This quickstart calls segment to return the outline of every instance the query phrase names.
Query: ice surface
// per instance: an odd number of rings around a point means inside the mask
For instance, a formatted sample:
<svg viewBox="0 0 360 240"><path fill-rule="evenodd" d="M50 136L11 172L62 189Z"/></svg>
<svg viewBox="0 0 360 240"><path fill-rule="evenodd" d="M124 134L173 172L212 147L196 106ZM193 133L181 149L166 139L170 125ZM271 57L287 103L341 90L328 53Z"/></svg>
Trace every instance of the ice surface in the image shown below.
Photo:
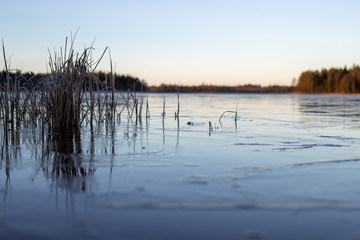
<svg viewBox="0 0 360 240"><path fill-rule="evenodd" d="M360 156L358 152L360 144L360 96L300 95L255 95L181 94L179 126L174 116L177 108L177 96L170 94L149 94L150 118L137 123L125 117L110 126L99 126L92 134L85 128L81 133L81 142L74 142L73 152L60 153L55 150L44 156L47 143L39 141L32 134L33 128L19 131L20 143L2 147L3 156L0 165L0 239L7 239L54 239L72 236L100 239L102 235L116 240L119 235L124 239L216 239L226 233L230 234L223 239L269 239L314 237L332 239L357 237L360 211ZM62 164L71 163L71 171L56 175L54 165L59 158ZM238 107L238 118L235 122L235 114L225 114L219 123L219 118L224 111L235 111ZM166 118L161 117L164 98L166 102ZM308 228L308 233L302 232L302 228ZM208 130L210 121L213 131Z"/></svg>

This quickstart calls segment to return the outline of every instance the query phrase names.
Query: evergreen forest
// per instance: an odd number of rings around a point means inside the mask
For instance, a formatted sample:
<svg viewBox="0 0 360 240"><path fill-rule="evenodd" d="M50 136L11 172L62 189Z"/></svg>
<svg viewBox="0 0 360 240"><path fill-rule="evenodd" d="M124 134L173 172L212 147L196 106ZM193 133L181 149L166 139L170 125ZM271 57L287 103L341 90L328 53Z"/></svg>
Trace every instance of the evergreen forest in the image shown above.
<svg viewBox="0 0 360 240"><path fill-rule="evenodd" d="M313 71L309 70L302 73L301 74L298 80L295 90L299 92L306 93L342 93L351 94L360 93L360 66L354 66L348 70L346 67L342 68L337 68L325 69Z"/></svg>

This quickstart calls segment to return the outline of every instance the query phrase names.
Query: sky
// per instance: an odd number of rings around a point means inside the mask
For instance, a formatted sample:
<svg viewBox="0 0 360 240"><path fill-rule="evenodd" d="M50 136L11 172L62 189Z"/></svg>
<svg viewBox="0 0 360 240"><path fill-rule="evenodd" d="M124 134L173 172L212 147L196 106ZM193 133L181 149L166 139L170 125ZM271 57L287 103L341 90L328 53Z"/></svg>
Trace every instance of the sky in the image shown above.
<svg viewBox="0 0 360 240"><path fill-rule="evenodd" d="M194 85L205 84L228 85L250 84L271 85L291 85L294 78L298 78L303 71L334 67L349 67L360 63L360 1L350 0L304 0L300 1L282 0L99 0L30 0L0 0L0 38L4 41L6 56L11 68L23 71L46 72L50 52L58 51L64 47L66 37L70 38L77 32L75 40L75 51L82 52L85 47L94 46L93 59L98 60L106 47L108 47L116 74L129 74L144 80L150 85L169 84ZM97 70L110 71L110 57L107 52ZM4 67L4 60L1 56L0 67Z"/></svg>

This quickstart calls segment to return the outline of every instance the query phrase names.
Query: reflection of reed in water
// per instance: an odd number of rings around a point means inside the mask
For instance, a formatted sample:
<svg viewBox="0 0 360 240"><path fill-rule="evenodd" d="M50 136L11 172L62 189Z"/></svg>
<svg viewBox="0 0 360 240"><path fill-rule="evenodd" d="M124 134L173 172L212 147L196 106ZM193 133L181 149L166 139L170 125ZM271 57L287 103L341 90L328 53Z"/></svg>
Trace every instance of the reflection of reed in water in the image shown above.
<svg viewBox="0 0 360 240"><path fill-rule="evenodd" d="M5 160L5 172L6 176L5 187L5 191L4 198L6 198L8 187L9 189L10 183L10 171L11 167L10 156L9 146L5 145L3 145L2 148L1 161L0 166L0 170L4 160Z"/></svg>
<svg viewBox="0 0 360 240"><path fill-rule="evenodd" d="M68 190L75 191L81 191L85 192L87 189L86 185L87 176L92 175L96 170L92 167L87 167L83 161L82 156L81 136L79 131L73 131L75 132L63 133L55 135L51 138L50 143L53 145L51 154L52 158L52 164L50 176L52 181L51 185L55 187L64 187Z"/></svg>
<svg viewBox="0 0 360 240"><path fill-rule="evenodd" d="M1 142L0 167L0 171L2 168L4 164L5 166L5 174L6 178L5 183L5 187L3 193L3 206L4 210L6 207L5 203L6 203L8 192L11 186L10 183L11 183L10 179L11 165L11 159L15 159L16 160L19 155L19 148L15 145L20 143L19 142L19 134L12 132L12 134L1 132L2 138Z"/></svg>
<svg viewBox="0 0 360 240"><path fill-rule="evenodd" d="M10 174L12 165L12 161L10 160L16 161L20 156L21 158L21 152L19 147L20 143L20 136L19 132L17 128L19 126L16 126L16 130L9 133L8 132L7 130L3 132L1 132L1 137L0 162L0 171L2 168L4 164L5 166L5 174L6 178L5 183L5 196L8 189L10 185Z"/></svg>

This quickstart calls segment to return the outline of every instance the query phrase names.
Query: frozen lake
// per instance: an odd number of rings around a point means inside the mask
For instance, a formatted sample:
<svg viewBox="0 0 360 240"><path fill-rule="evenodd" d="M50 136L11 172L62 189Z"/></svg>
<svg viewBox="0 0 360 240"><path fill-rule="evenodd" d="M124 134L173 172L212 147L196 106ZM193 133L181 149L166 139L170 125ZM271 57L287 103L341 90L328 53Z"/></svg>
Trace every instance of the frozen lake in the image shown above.
<svg viewBox="0 0 360 240"><path fill-rule="evenodd" d="M92 132L86 128L79 133L55 143L39 129L27 128L11 133L11 144L1 148L0 177L0 239L63 239L69 237L75 239L321 239L358 239L360 223L360 96L338 95L266 95L180 94L180 119L175 119L174 114L177 110L177 94L149 94L150 118L134 119L123 113L116 123L95 126ZM238 111L237 120L234 112L227 112L218 120L225 111ZM166 115L162 117L164 102Z"/></svg>

